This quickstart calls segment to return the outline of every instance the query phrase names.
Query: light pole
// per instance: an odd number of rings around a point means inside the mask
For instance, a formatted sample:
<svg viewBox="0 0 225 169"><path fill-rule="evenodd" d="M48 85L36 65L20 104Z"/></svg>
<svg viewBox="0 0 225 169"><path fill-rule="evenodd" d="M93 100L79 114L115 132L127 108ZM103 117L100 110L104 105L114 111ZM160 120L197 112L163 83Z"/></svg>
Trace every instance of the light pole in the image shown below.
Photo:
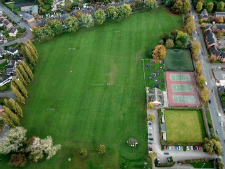
<svg viewBox="0 0 225 169"><path fill-rule="evenodd" d="M206 163L203 163L203 166L200 168L202 169Z"/></svg>

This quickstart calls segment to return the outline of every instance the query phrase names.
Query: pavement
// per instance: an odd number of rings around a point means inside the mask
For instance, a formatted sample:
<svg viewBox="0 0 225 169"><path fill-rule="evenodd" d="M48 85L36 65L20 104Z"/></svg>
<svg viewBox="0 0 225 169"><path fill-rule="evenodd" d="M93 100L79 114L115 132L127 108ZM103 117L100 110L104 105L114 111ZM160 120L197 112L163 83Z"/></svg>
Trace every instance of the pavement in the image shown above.
<svg viewBox="0 0 225 169"><path fill-rule="evenodd" d="M9 126L7 125L5 125L2 132L0 134L0 144L1 142L7 133L9 129Z"/></svg>

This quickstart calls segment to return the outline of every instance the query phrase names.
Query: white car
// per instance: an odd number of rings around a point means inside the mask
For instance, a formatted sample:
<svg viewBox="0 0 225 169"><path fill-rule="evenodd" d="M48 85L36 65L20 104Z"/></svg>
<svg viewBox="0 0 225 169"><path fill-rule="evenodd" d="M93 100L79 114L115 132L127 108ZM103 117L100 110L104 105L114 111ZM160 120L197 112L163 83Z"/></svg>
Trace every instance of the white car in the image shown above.
<svg viewBox="0 0 225 169"><path fill-rule="evenodd" d="M218 116L221 116L220 112L219 114L218 112Z"/></svg>
<svg viewBox="0 0 225 169"><path fill-rule="evenodd" d="M223 122L220 122L220 126L223 127Z"/></svg>
<svg viewBox="0 0 225 169"><path fill-rule="evenodd" d="M193 146L189 146L191 147L191 150L193 150Z"/></svg>
<svg viewBox="0 0 225 169"><path fill-rule="evenodd" d="M152 130L152 127L148 127L148 129Z"/></svg>
<svg viewBox="0 0 225 169"><path fill-rule="evenodd" d="M187 152L189 149L189 147L187 145L186 148Z"/></svg>

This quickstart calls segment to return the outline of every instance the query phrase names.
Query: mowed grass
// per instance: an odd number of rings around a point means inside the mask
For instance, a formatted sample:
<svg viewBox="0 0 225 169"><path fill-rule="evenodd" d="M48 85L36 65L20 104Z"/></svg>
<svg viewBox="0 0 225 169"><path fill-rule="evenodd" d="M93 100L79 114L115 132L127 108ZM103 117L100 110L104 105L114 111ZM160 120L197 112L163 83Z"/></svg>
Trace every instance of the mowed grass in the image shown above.
<svg viewBox="0 0 225 169"><path fill-rule="evenodd" d="M192 62L191 55L189 50L180 49L176 50L172 49L167 49L166 52L166 56L164 60L165 66L165 70L168 71L194 71L193 63Z"/></svg>
<svg viewBox="0 0 225 169"><path fill-rule="evenodd" d="M193 142L198 143L196 142L201 143L206 136L205 131L203 119L200 110L184 110L181 109L177 110L166 110L165 113L166 132L167 136L167 141L170 142L189 142L189 143Z"/></svg>
<svg viewBox="0 0 225 169"><path fill-rule="evenodd" d="M39 62L34 72L35 78L32 84L28 86L29 97L24 108L24 116L22 124L28 131L28 138L34 135L43 138L51 134L55 144L61 144L62 148L53 158L48 161L44 160L38 164L31 162L24 168L29 169L37 168L46 169L52 168L57 169L106 169L129 168L144 168L144 162L147 162L146 168L150 168L151 165L148 156L146 119L145 84L143 74L143 63L141 59L146 57L146 51L158 44L160 38L163 33L172 31L174 29L181 29L181 16L175 16L165 9L161 9L150 12L145 12L134 14L125 20L89 29L82 29L75 33L65 33L49 41L35 44L39 53ZM126 141L131 137L136 138L139 143L135 149L127 146ZM105 144L107 151L105 155L99 155L96 150L98 144ZM81 159L78 152L80 148L86 148L89 153L87 159ZM9 168L6 163L10 156L0 156L2 160L1 165L4 169ZM55 109L55 111L47 110L49 109ZM69 163L68 158L72 159Z"/></svg>

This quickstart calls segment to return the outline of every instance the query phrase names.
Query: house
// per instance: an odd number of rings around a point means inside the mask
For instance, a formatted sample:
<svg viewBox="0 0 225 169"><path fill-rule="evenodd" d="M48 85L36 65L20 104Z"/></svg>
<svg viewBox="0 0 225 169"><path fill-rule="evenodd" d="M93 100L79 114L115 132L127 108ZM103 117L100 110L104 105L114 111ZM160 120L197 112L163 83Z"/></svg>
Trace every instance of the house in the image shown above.
<svg viewBox="0 0 225 169"><path fill-rule="evenodd" d="M4 17L0 17L0 27L4 26L4 23L3 22L5 18Z"/></svg>
<svg viewBox="0 0 225 169"><path fill-rule="evenodd" d="M15 28L12 28L9 33L9 36L12 37L16 37L16 36L18 32L19 31Z"/></svg>
<svg viewBox="0 0 225 169"><path fill-rule="evenodd" d="M12 80L13 77L10 75L4 75L4 76L0 78L0 87L1 87L8 83Z"/></svg>
<svg viewBox="0 0 225 169"><path fill-rule="evenodd" d="M38 5L34 5L34 7L33 5L31 11L32 15L38 15Z"/></svg>
<svg viewBox="0 0 225 169"><path fill-rule="evenodd" d="M162 136L163 136L163 141L164 141L168 140L166 138L166 132L164 132Z"/></svg>
<svg viewBox="0 0 225 169"><path fill-rule="evenodd" d="M7 50L7 54L8 53L12 55L14 55L18 53L18 49L14 48L10 48Z"/></svg>
<svg viewBox="0 0 225 169"><path fill-rule="evenodd" d="M213 72L212 70L215 79L216 81L216 86L224 87L225 85L225 71L223 70L217 69L213 69ZM222 88L221 89L222 91Z"/></svg>
<svg viewBox="0 0 225 169"><path fill-rule="evenodd" d="M29 23L35 21L34 16L24 12L19 12L20 15L22 19L28 22Z"/></svg>
<svg viewBox="0 0 225 169"><path fill-rule="evenodd" d="M154 105L159 106L163 105L164 104L164 100L163 93L160 89L156 88L151 89L147 88L147 100L148 102L152 102Z"/></svg>
<svg viewBox="0 0 225 169"><path fill-rule="evenodd" d="M6 19L4 19L3 22L4 26L8 29L9 29L14 26L13 25L10 21L9 21Z"/></svg>
<svg viewBox="0 0 225 169"><path fill-rule="evenodd" d="M208 20L208 13L206 9L204 9L201 13L200 15L201 19L206 20Z"/></svg>
<svg viewBox="0 0 225 169"><path fill-rule="evenodd" d="M214 15L216 18L225 17L225 12L215 12Z"/></svg>

